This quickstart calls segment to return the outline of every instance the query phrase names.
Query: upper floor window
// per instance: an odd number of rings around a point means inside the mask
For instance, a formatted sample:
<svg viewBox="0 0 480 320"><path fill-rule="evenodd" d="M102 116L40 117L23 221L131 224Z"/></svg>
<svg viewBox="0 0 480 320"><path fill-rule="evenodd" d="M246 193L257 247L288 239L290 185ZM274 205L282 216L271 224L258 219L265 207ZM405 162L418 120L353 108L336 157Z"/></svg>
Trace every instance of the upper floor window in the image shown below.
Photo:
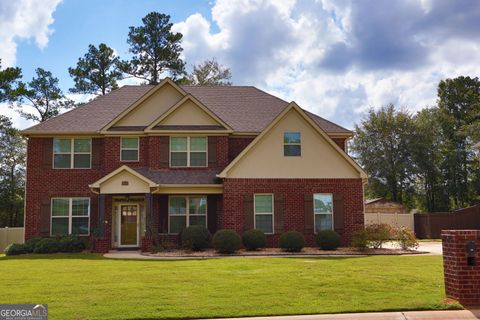
<svg viewBox="0 0 480 320"><path fill-rule="evenodd" d="M332 194L314 194L314 214L315 228L315 232L322 230L333 230L333 198Z"/></svg>
<svg viewBox="0 0 480 320"><path fill-rule="evenodd" d="M51 217L51 236L59 236L72 234L73 235L89 235L90 198L52 198Z"/></svg>
<svg viewBox="0 0 480 320"><path fill-rule="evenodd" d="M285 132L284 135L284 156L301 156L301 136L300 132Z"/></svg>
<svg viewBox="0 0 480 320"><path fill-rule="evenodd" d="M170 137L170 167L207 167L207 137Z"/></svg>
<svg viewBox="0 0 480 320"><path fill-rule="evenodd" d="M53 167L56 168L90 168L91 164L91 139L87 138L67 138L69 139L61 138L55 138L53 144L53 158L54 156Z"/></svg>
<svg viewBox="0 0 480 320"><path fill-rule="evenodd" d="M138 161L139 157L139 138L137 137L122 137L121 140L121 161Z"/></svg>

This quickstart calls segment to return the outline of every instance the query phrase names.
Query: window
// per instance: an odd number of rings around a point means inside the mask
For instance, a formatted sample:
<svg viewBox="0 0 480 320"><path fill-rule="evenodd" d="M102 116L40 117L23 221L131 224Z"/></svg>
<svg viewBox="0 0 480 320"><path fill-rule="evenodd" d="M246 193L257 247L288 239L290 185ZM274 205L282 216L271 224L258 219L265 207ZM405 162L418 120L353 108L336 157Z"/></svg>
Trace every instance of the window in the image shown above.
<svg viewBox="0 0 480 320"><path fill-rule="evenodd" d="M254 228L262 231L267 234L273 234L273 194L254 194L254 217L255 215L254 224Z"/></svg>
<svg viewBox="0 0 480 320"><path fill-rule="evenodd" d="M91 156L91 139L84 139L86 138L78 139L60 139L55 138L53 144L54 162L54 168L90 168Z"/></svg>
<svg viewBox="0 0 480 320"><path fill-rule="evenodd" d="M139 157L139 138L137 137L122 137L121 140L121 161L138 161Z"/></svg>
<svg viewBox="0 0 480 320"><path fill-rule="evenodd" d="M300 132L285 132L284 135L284 156L301 156L301 136Z"/></svg>
<svg viewBox="0 0 480 320"><path fill-rule="evenodd" d="M314 194L314 214L315 228L315 232L322 230L333 230L333 198L332 194Z"/></svg>
<svg viewBox="0 0 480 320"><path fill-rule="evenodd" d="M89 235L90 198L53 198L51 204L51 236L76 235Z"/></svg>
<svg viewBox="0 0 480 320"><path fill-rule="evenodd" d="M174 234L181 233L187 226L196 225L200 225L207 226L207 196L169 196L169 233Z"/></svg>
<svg viewBox="0 0 480 320"><path fill-rule="evenodd" d="M207 167L207 137L171 137L170 142L170 163L171 167Z"/></svg>

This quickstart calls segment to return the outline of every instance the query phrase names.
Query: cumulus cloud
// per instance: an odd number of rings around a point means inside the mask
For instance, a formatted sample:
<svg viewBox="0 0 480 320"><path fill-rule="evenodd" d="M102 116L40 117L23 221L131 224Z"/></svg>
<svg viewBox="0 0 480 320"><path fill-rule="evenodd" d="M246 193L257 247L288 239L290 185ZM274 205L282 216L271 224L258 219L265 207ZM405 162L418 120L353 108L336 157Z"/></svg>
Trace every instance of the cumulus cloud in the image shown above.
<svg viewBox="0 0 480 320"><path fill-rule="evenodd" d="M193 65L213 56L232 69L234 84L255 85L288 100L295 100L303 107L351 128L368 107L380 107L391 102L414 111L436 102L436 86L441 79L463 75L478 76L480 72L480 45L478 41L480 25L480 7L475 0L450 1L446 0L394 0L390 1L310 0L295 1L255 0L218 0L213 4L211 21L198 13L175 25L175 30L184 33L183 47L186 60Z"/></svg>
<svg viewBox="0 0 480 320"><path fill-rule="evenodd" d="M54 20L52 16L55 9L62 0L16 0L14 1L0 1L0 59L2 59L2 66L11 66L15 65L16 51L18 41L24 40L33 39L39 48L43 48L47 46L49 37L53 31L50 27Z"/></svg>

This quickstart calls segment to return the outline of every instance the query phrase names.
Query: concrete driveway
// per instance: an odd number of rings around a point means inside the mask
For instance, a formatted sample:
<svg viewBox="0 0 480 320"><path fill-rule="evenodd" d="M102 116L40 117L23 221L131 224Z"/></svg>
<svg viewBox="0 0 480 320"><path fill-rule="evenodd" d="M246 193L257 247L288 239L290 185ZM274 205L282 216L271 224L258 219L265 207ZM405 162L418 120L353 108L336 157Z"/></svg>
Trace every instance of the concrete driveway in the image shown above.
<svg viewBox="0 0 480 320"><path fill-rule="evenodd" d="M421 241L423 242L419 242L419 246L417 250L419 251L426 252L433 255L442 255L442 243L440 242L432 242L434 241L429 242L425 242ZM398 245L394 242L390 242L385 244L383 247L386 248L398 248Z"/></svg>

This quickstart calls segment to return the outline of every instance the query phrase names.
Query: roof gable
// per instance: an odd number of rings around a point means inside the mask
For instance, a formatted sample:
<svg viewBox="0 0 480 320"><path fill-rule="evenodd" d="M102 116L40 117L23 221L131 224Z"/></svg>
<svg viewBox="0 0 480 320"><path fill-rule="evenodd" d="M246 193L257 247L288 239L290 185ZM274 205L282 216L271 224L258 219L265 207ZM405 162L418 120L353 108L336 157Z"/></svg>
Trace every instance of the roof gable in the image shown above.
<svg viewBox="0 0 480 320"><path fill-rule="evenodd" d="M203 104L189 93L172 107L152 122L145 130L145 132L150 132L160 130L170 130L173 128L183 129L210 130L218 130L230 132L234 131L225 122L212 112Z"/></svg>
<svg viewBox="0 0 480 320"><path fill-rule="evenodd" d="M164 113L186 95L186 92L168 78L166 78L130 106L111 121L101 130L105 132L116 127L122 127L120 128L130 127L145 128L151 123L151 119L159 116Z"/></svg>
<svg viewBox="0 0 480 320"><path fill-rule="evenodd" d="M271 122L269 126L256 137L218 176L222 178L287 178L291 177L302 178L359 178L366 179L367 175L343 150L339 148L325 132L300 108L293 102ZM283 152L283 132L301 132L301 143L302 153L300 157L284 157Z"/></svg>
<svg viewBox="0 0 480 320"><path fill-rule="evenodd" d="M141 193L150 192L150 188L155 188L159 185L141 174L127 166L123 165L95 182L89 185L90 188L95 189L99 189L101 193Z"/></svg>

